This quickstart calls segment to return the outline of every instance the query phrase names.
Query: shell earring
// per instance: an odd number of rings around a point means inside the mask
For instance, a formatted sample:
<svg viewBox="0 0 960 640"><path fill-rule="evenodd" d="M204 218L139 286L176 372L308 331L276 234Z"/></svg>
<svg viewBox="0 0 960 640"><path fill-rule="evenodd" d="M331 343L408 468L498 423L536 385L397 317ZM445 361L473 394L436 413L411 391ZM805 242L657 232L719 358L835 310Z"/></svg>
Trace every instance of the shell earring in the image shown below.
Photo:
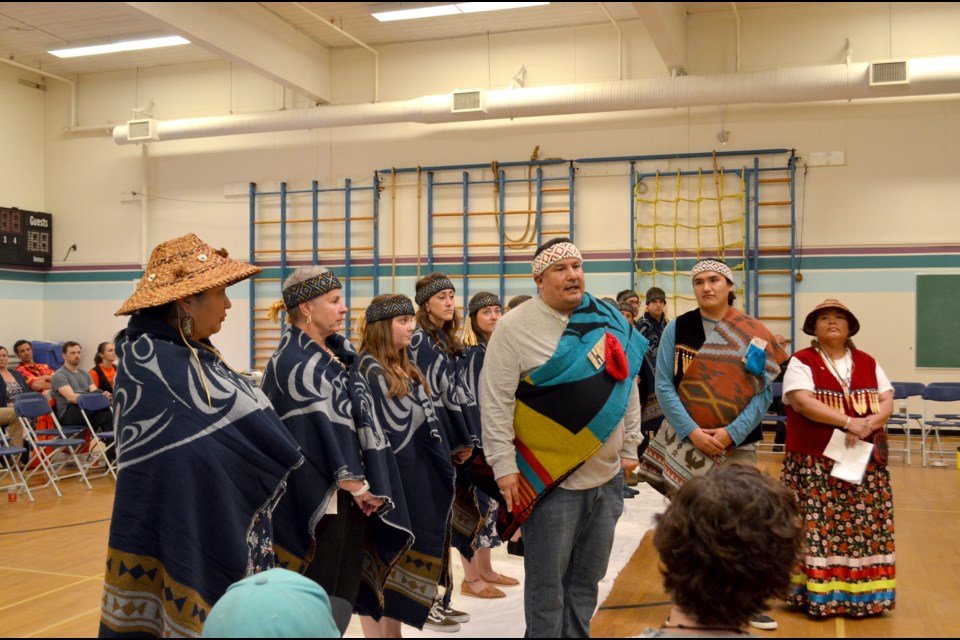
<svg viewBox="0 0 960 640"><path fill-rule="evenodd" d="M180 328L183 335L188 338L192 337L194 333L194 321L191 316L187 315L180 319Z"/></svg>

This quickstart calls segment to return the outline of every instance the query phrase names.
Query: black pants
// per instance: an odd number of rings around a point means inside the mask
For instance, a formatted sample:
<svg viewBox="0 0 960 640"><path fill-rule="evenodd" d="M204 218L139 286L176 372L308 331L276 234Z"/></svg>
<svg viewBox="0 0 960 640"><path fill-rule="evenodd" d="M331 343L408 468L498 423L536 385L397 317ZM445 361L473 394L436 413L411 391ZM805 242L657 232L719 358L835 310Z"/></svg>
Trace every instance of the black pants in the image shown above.
<svg viewBox="0 0 960 640"><path fill-rule="evenodd" d="M339 489L333 499L337 500L337 515L323 515L315 529L316 545L315 554L305 571L306 577L311 578L324 588L330 599L333 616L342 636L350 621L360 588L360 577L365 545L371 521L356 505L350 494Z"/></svg>
<svg viewBox="0 0 960 640"><path fill-rule="evenodd" d="M95 432L108 431L112 430L112 412L108 409L102 409L97 411L88 413L88 417ZM58 420L62 426L85 426L86 424L78 406L71 404L66 407L62 413L58 415Z"/></svg>

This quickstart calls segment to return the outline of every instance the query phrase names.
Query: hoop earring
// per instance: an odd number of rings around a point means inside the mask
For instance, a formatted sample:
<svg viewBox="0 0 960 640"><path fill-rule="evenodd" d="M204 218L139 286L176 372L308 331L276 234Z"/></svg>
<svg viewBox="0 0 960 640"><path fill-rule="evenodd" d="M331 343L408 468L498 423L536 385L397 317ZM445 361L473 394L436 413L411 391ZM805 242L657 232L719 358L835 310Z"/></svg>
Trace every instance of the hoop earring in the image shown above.
<svg viewBox="0 0 960 640"><path fill-rule="evenodd" d="M183 335L188 338L192 337L194 333L194 321L191 316L187 315L180 319L180 328Z"/></svg>
<svg viewBox="0 0 960 640"><path fill-rule="evenodd" d="M312 324L312 316L309 315L308 314L306 323L308 326Z"/></svg>

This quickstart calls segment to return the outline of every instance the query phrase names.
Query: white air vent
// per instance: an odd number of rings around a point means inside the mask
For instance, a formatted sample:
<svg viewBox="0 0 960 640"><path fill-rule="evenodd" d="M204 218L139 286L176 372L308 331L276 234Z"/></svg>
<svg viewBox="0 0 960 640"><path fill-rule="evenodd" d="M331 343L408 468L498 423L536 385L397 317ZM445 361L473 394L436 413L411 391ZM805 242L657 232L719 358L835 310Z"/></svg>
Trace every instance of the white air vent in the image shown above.
<svg viewBox="0 0 960 640"><path fill-rule="evenodd" d="M485 94L483 90L478 89L474 90L455 90L452 95L452 113L479 112L485 112Z"/></svg>
<svg viewBox="0 0 960 640"><path fill-rule="evenodd" d="M127 134L128 141L134 142L139 141L159 141L158 130L158 121L154 119L142 119L140 120L132 120L127 122L128 129Z"/></svg>
<svg viewBox="0 0 960 640"><path fill-rule="evenodd" d="M871 63L869 69L870 73L869 82L870 86L883 85L909 84L906 60L893 61L877 62Z"/></svg>

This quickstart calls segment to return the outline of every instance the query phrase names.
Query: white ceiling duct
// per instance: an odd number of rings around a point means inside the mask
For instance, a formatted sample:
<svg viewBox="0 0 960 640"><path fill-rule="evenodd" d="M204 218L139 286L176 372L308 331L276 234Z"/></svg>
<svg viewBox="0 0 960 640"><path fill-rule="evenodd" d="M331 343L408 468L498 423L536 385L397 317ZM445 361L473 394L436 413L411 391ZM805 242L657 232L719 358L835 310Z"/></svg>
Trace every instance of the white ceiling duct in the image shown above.
<svg viewBox="0 0 960 640"><path fill-rule="evenodd" d="M870 62L784 69L759 72L617 81L561 86L487 91L484 111L453 113L453 94L430 95L404 101L382 103L320 106L301 111L181 119L156 122L156 138L161 141L280 131L410 122L427 124L526 117L718 105L790 103L935 95L960 93L960 56L908 60L909 84L870 86ZM113 139L118 144L135 143L126 124L113 128Z"/></svg>

